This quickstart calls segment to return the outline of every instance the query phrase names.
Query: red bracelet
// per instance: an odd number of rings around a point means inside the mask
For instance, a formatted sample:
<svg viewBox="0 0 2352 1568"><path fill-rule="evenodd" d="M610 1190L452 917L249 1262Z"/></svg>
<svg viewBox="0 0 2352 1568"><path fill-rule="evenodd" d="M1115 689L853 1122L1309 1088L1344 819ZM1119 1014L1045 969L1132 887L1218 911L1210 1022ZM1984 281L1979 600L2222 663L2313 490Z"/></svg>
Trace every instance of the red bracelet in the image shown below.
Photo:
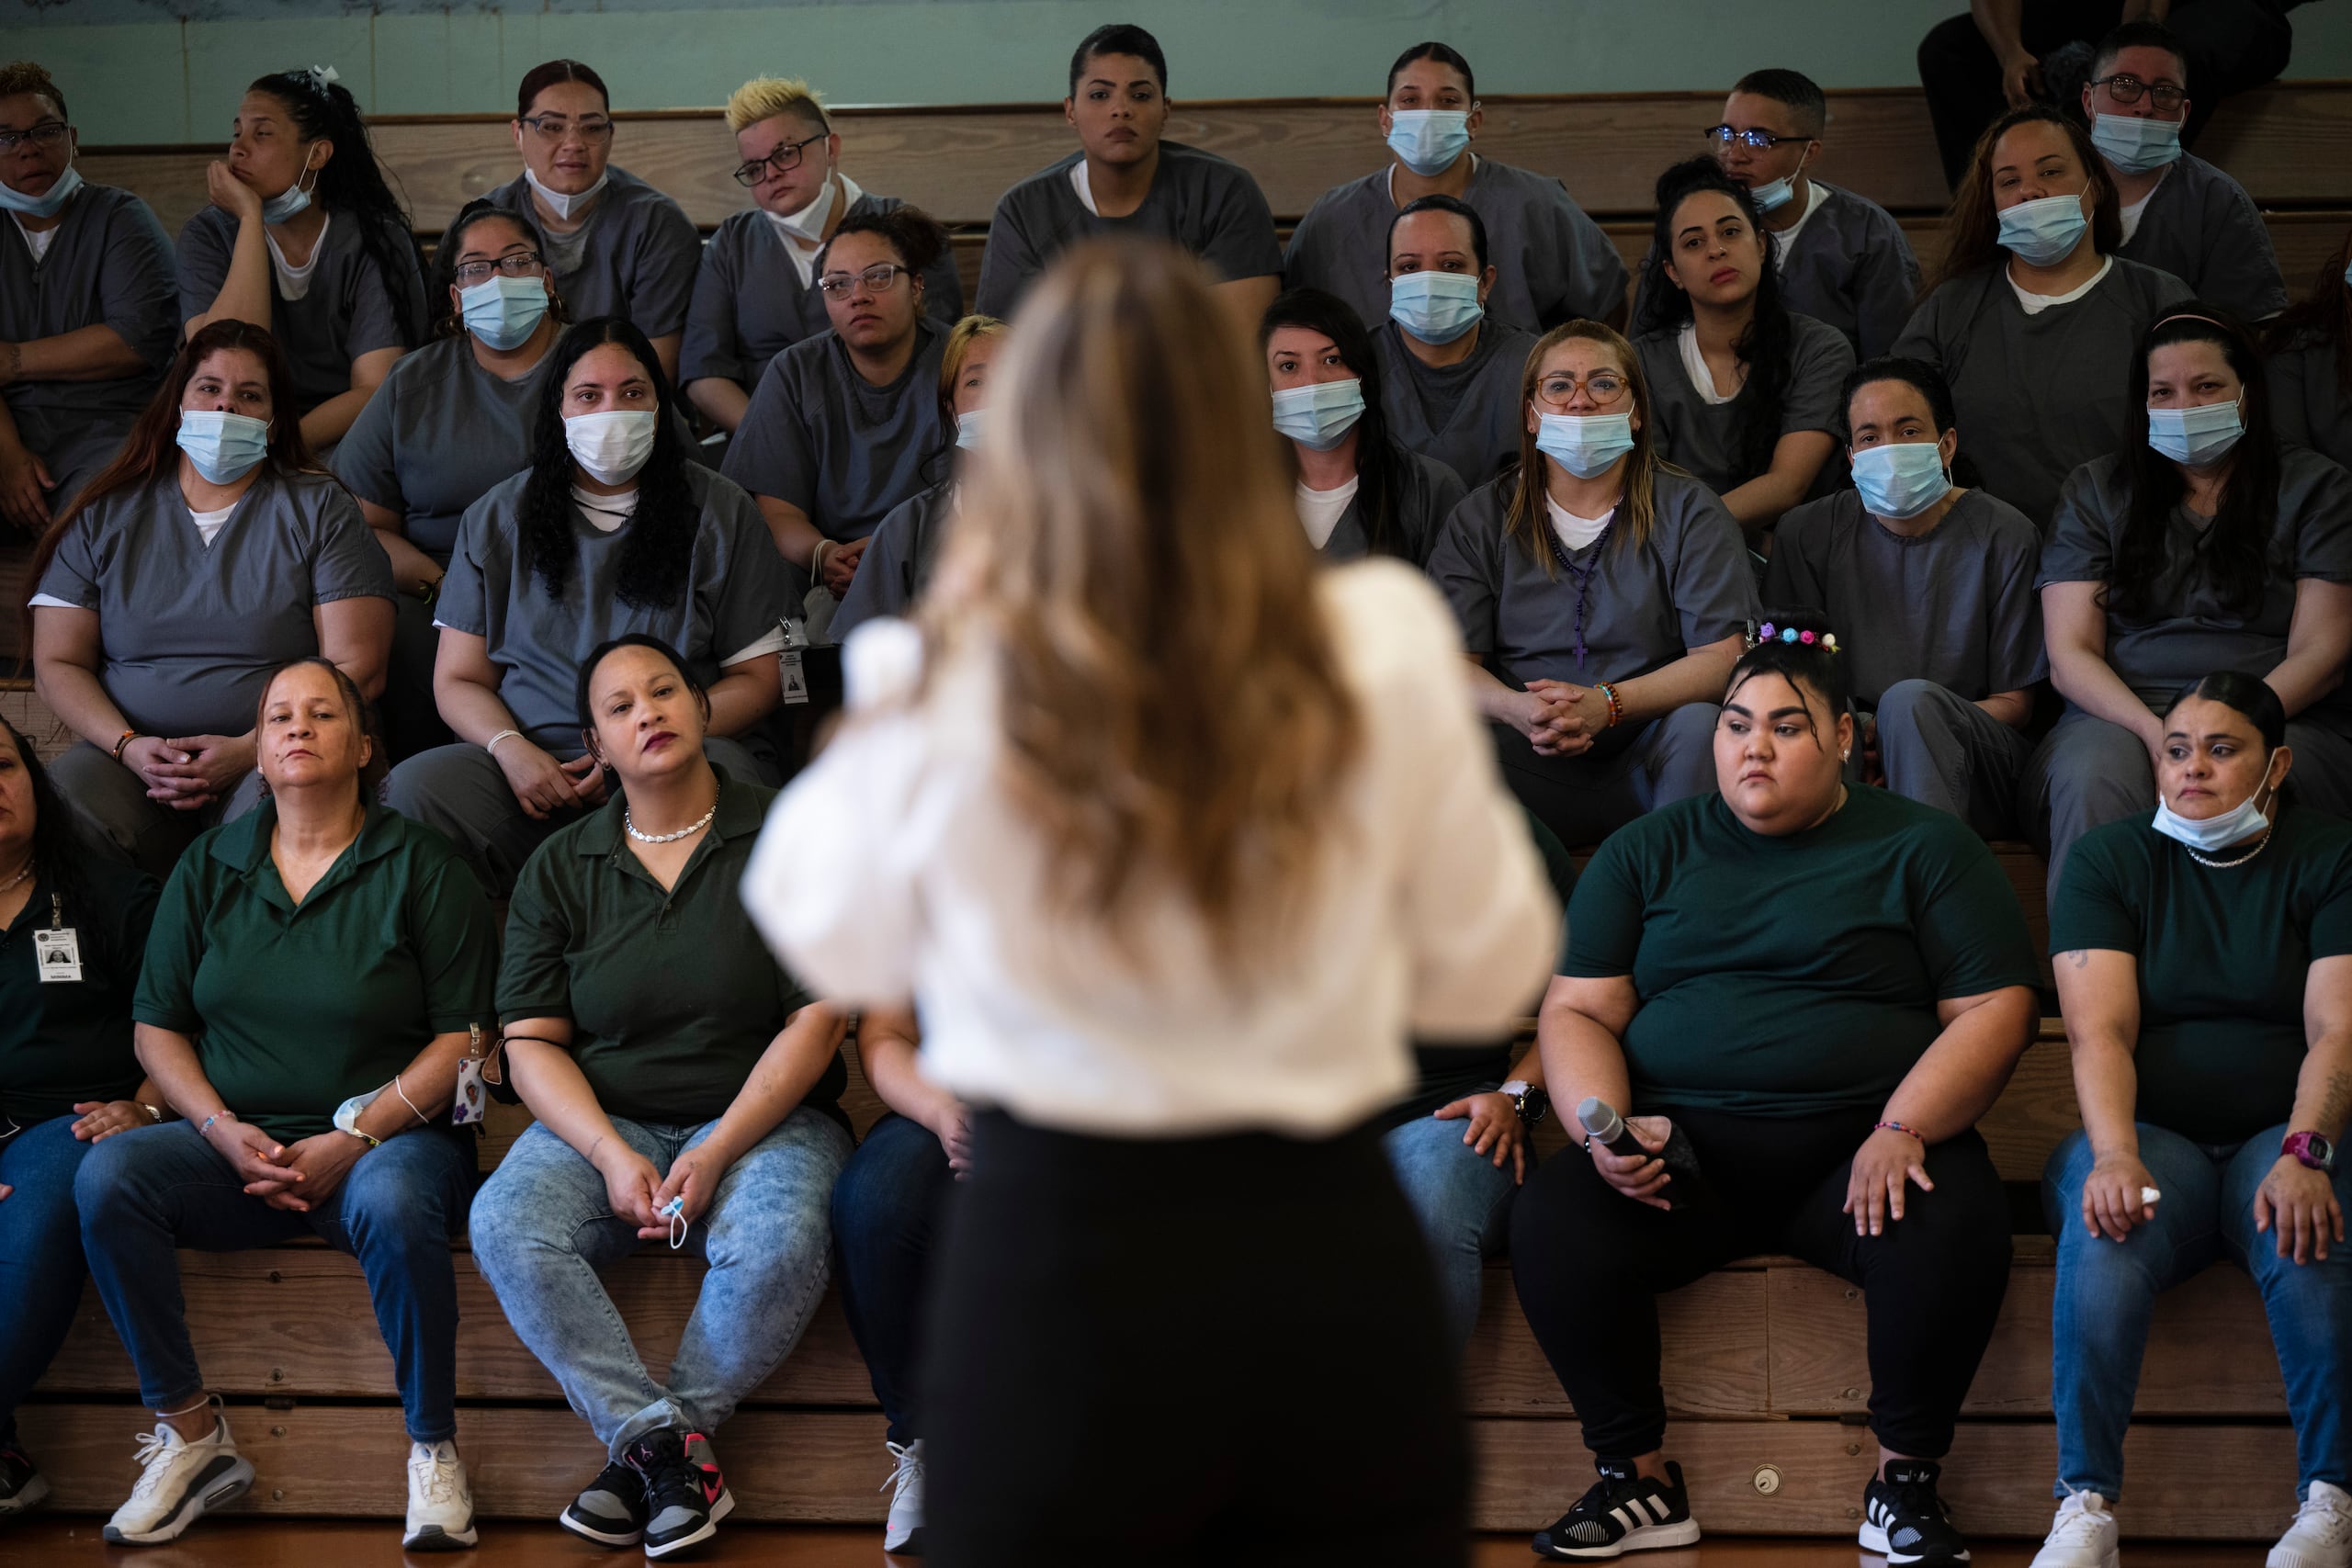
<svg viewBox="0 0 2352 1568"><path fill-rule="evenodd" d="M1615 728L1621 723L1624 716L1623 707L1611 683L1604 682L1596 683L1595 689L1604 696L1609 707L1608 728Z"/></svg>
<svg viewBox="0 0 2352 1568"><path fill-rule="evenodd" d="M1886 1120L1875 1122L1873 1131L1883 1130L1893 1130L1917 1139L1925 1146L1928 1141L1917 1130L1896 1121Z"/></svg>

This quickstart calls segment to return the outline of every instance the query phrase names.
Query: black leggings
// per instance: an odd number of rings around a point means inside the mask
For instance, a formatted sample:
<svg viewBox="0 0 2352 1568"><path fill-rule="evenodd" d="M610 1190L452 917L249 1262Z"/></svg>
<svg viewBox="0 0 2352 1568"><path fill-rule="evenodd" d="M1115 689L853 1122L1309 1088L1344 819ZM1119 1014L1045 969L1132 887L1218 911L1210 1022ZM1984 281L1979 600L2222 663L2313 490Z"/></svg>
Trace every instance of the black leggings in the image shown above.
<svg viewBox="0 0 2352 1568"><path fill-rule="evenodd" d="M1544 1162L1529 1178L1514 1208L1510 1248L1518 1292L1531 1327L1582 1422L1587 1446L1600 1457L1630 1459L1661 1448L1667 1423L1656 1298L1738 1258L1784 1250L1828 1270L1866 1291L1871 1427L1885 1448L1907 1456L1939 1459L1949 1451L1960 1406L1989 1340L2007 1286L2011 1253L2007 1195L1982 1138L1972 1130L1927 1151L1933 1193L1909 1188L1904 1219L1875 1238L1858 1237L1844 1205L1852 1156L1871 1132L1873 1115L1850 1112L1774 1119L1714 1111L1662 1110L1688 1133L1717 1203L1669 1213L1629 1201L1605 1183L1589 1157L1573 1150Z"/></svg>
<svg viewBox="0 0 2352 1568"><path fill-rule="evenodd" d="M1467 1555L1467 1460L1441 1308L1422 1236L1375 1136L1364 1131L1317 1143L1259 1134L1146 1142L1080 1136L1031 1128L998 1113L976 1124L973 1174L951 1191L923 1348L927 1558L937 1568L1121 1563L1463 1564Z"/></svg>

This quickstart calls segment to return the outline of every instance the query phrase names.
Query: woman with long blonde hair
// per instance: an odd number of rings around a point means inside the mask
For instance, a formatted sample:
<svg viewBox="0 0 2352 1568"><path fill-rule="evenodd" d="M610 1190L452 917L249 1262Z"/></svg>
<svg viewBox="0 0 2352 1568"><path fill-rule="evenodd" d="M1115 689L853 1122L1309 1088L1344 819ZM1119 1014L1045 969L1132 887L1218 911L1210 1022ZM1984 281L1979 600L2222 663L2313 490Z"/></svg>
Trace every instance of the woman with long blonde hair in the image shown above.
<svg viewBox="0 0 2352 1568"><path fill-rule="evenodd" d="M918 1006L925 1075L979 1111L939 1260L922 1362L931 1558L951 1565L1092 1562L1105 1542L1176 1561L1241 1530L1286 1562L1461 1562L1466 1469L1436 1289L1419 1233L1366 1121L1414 1081L1407 1038L1489 1040L1532 1000L1556 938L1556 908L1466 699L1443 607L1414 572L1392 561L1317 570L1264 408L1263 372L1196 264L1162 246L1111 241L1075 248L1037 288L999 362L963 514L917 624L873 622L846 646L850 721L780 802L745 881L746 902L794 970L843 1006ZM1314 1433L1247 1416L1274 1383L1313 1390Z"/></svg>

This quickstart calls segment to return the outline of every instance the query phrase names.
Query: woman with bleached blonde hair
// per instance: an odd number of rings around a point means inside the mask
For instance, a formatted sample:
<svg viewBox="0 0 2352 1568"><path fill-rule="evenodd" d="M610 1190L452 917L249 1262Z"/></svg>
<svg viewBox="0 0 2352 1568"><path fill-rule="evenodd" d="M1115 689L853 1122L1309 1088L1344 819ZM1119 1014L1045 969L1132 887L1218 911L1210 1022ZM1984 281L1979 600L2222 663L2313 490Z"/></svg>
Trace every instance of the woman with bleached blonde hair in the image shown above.
<svg viewBox="0 0 2352 1568"><path fill-rule="evenodd" d="M1077 246L1041 280L998 364L962 516L917 622L873 621L845 649L851 714L837 739L780 801L743 885L753 916L799 974L843 1005L917 1007L925 1075L977 1110L933 1282L922 1361L930 1560L946 1565L1091 1562L1108 1540L1150 1562L1179 1562L1243 1534L1283 1562L1462 1562L1466 1465L1437 1291L1419 1234L1366 1121L1412 1085L1408 1038L1489 1040L1526 1009L1550 962L1558 913L1458 674L1458 643L1442 602L1409 568L1381 560L1318 570L1295 515L1292 477L1264 412L1264 371L1196 262L1163 246L1111 240ZM1312 1391L1313 1431L1252 1416L1271 1386Z"/></svg>

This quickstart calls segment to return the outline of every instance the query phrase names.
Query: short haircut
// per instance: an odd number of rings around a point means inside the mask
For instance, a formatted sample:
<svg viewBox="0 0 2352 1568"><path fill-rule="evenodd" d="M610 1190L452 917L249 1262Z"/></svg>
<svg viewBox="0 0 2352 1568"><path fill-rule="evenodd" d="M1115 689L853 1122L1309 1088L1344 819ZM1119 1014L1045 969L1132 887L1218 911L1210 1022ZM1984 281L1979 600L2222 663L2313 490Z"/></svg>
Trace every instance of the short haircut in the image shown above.
<svg viewBox="0 0 2352 1568"><path fill-rule="evenodd" d="M594 88L604 101L608 115L610 111L610 94L601 75L583 62L566 58L543 62L526 73L518 87L516 119L531 115L533 103L541 92L561 81L578 81Z"/></svg>
<svg viewBox="0 0 2352 1568"><path fill-rule="evenodd" d="M2188 85L2188 62L2180 37L2163 25L2148 21L2137 21L2120 25L2099 39L2092 58L2091 76L2095 79L2109 75L2116 57L2125 49L2154 48L2167 51L2179 65L2179 79L2185 89Z"/></svg>
<svg viewBox="0 0 2352 1568"><path fill-rule="evenodd" d="M921 209L904 205L885 210L858 213L843 218L814 263L820 273L828 264L831 246L845 236L865 231L879 235L891 246L900 264L920 278L946 253L950 243L946 231Z"/></svg>
<svg viewBox="0 0 2352 1568"><path fill-rule="evenodd" d="M1939 368L1917 358L1883 355L1860 363L1848 375L1839 392L1839 417L1844 436L1849 446L1852 440L1850 405L1863 387L1882 381L1900 382L1916 389L1928 405L1932 422L1939 436L1951 430L1955 423L1954 402L1948 381Z"/></svg>
<svg viewBox="0 0 2352 1568"><path fill-rule="evenodd" d="M1069 72L1069 95L1074 97L1089 60L1101 55L1125 55L1143 59L1151 66L1163 95L1168 91L1168 72L1164 53L1154 36L1140 26L1127 23L1103 25L1091 32L1080 41L1071 58Z"/></svg>
<svg viewBox="0 0 2352 1568"><path fill-rule="evenodd" d="M55 107L61 118L70 119L64 98L46 67L30 61L17 61L0 67L0 96L36 95L47 98Z"/></svg>
<svg viewBox="0 0 2352 1568"><path fill-rule="evenodd" d="M1476 210L1454 197L1435 194L1418 198L1397 212L1390 224L1383 258L1383 269L1385 274L1388 257L1393 254L1395 226L1407 217L1428 211L1445 212L1464 220L1469 227L1473 252L1478 272L1483 275L1487 266L1488 242L1485 224Z"/></svg>
<svg viewBox="0 0 2352 1568"><path fill-rule="evenodd" d="M1732 91L1759 96L1795 109L1800 130L1809 137L1819 138L1828 120L1826 95L1815 82L1797 71L1781 68L1767 68L1749 73L1735 83Z"/></svg>
<svg viewBox="0 0 2352 1568"><path fill-rule="evenodd" d="M1443 42L1430 40L1419 43L1406 50L1392 65L1387 76L1386 96L1393 96L1397 77L1408 65L1422 60L1434 61L1457 72L1464 79L1465 91L1475 102L1476 97L1475 76L1468 62L1460 52Z"/></svg>
<svg viewBox="0 0 2352 1568"><path fill-rule="evenodd" d="M747 81L729 96L724 112L730 133L738 133L752 125L779 115L792 114L830 133L831 127L820 95L802 79L763 76Z"/></svg>

